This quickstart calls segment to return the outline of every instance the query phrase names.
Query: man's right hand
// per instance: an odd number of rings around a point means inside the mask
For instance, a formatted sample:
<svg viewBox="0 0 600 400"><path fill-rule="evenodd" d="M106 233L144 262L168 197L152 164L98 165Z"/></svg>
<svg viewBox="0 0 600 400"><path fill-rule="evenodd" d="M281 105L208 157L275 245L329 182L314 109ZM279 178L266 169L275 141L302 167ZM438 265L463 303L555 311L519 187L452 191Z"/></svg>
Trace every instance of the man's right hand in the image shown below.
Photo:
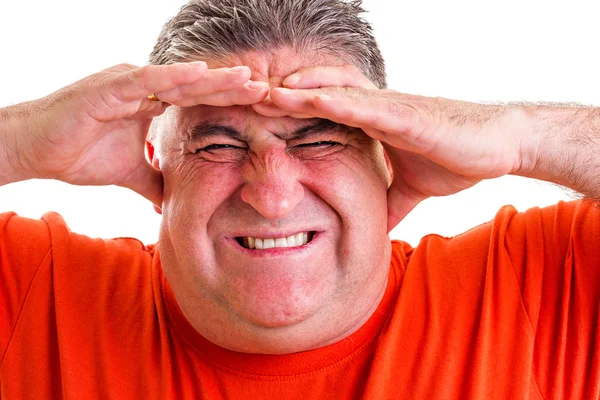
<svg viewBox="0 0 600 400"><path fill-rule="evenodd" d="M169 104L185 107L201 104L222 106L255 104L265 98L269 91L268 84L250 82L251 71L248 67L224 68L209 70L203 61L160 66L149 65L141 68L131 65L119 65L90 76L41 99L0 110L0 142L4 147L4 158L11 170L4 174L19 178L11 181L38 178L51 178L78 185L117 185L132 189L160 207L162 200L162 176L145 158L144 145L152 119L165 111ZM147 96L154 93L161 101L157 102L149 101Z"/></svg>

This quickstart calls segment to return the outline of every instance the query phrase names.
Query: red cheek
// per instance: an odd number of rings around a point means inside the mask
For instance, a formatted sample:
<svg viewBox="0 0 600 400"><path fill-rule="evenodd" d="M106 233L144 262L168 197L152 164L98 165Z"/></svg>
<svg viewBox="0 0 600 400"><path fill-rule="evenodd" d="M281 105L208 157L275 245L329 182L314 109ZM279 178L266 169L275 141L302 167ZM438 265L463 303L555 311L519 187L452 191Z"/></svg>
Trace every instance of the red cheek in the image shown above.
<svg viewBox="0 0 600 400"><path fill-rule="evenodd" d="M187 178L181 181L178 186L187 193L186 199L196 199L196 201L210 203L217 200L221 201L225 198L230 196L243 185L243 180L241 176L239 164L221 164L215 163L207 168L200 168Z"/></svg>

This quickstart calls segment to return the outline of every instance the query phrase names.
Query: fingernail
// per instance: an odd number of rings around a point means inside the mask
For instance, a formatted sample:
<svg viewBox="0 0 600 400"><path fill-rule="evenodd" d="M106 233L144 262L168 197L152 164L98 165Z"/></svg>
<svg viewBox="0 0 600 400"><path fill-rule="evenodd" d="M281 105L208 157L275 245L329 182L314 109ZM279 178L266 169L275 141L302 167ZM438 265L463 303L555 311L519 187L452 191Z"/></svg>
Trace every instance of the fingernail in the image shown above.
<svg viewBox="0 0 600 400"><path fill-rule="evenodd" d="M265 87L265 83L264 82L256 81L249 81L244 85L248 88L252 90L259 90L264 88Z"/></svg>
<svg viewBox="0 0 600 400"><path fill-rule="evenodd" d="M206 62L204 61L193 61L195 62L190 62L186 64L190 67L195 67L206 66Z"/></svg>
<svg viewBox="0 0 600 400"><path fill-rule="evenodd" d="M295 73L284 79L284 80L282 83L287 86L296 84L301 78L301 74L299 73Z"/></svg>
<svg viewBox="0 0 600 400"><path fill-rule="evenodd" d="M234 72L236 73L241 72L247 69L249 67L245 66L238 66L229 69L230 72Z"/></svg>
<svg viewBox="0 0 600 400"><path fill-rule="evenodd" d="M332 97L328 95L324 94L318 96L321 100L326 101L332 100Z"/></svg>

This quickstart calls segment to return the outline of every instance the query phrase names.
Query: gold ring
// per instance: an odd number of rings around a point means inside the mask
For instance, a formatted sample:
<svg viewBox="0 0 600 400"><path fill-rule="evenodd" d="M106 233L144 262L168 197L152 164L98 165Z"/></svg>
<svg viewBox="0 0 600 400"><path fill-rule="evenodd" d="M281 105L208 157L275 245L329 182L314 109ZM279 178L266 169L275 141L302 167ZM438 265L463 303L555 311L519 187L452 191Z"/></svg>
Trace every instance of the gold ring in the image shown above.
<svg viewBox="0 0 600 400"><path fill-rule="evenodd" d="M147 99L153 102L158 102L161 100L153 93L148 96L147 95Z"/></svg>

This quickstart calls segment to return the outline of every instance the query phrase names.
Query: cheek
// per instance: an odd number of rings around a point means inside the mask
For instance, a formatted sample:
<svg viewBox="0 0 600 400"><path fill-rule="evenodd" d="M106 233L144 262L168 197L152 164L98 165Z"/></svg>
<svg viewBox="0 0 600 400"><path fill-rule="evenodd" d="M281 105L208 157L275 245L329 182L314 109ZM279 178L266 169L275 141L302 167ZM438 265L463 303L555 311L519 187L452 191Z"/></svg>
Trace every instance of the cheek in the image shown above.
<svg viewBox="0 0 600 400"><path fill-rule="evenodd" d="M306 163L303 173L304 182L314 188L318 188L319 192L326 193L328 198L337 203L346 203L357 206L356 201L361 202L365 200L372 202L376 199L386 198L387 186L387 179L385 165L381 166L369 159L361 157L340 157L337 159L325 162L312 162Z"/></svg>
<svg viewBox="0 0 600 400"><path fill-rule="evenodd" d="M355 229L363 231L361 233L385 231L387 224L387 182L384 170L363 157L352 158L346 157L326 162L314 162L306 164L303 176L303 182L306 187L315 193L333 208L340 217L344 225L344 229L353 235L357 233Z"/></svg>
<svg viewBox="0 0 600 400"><path fill-rule="evenodd" d="M163 172L164 178L164 195L165 207L174 215L192 222L201 222L206 223L210 218L216 208L237 191L242 183L242 179L239 166L235 164L223 163L212 163L203 165L193 164L175 171Z"/></svg>
<svg viewBox="0 0 600 400"><path fill-rule="evenodd" d="M389 267L389 259L386 259L388 253L389 241L387 234L387 183L380 170L365 158L342 159L336 163L316 163L306 169L305 185L327 204L338 216L340 221L339 230L332 236L333 244L330 251L334 258L339 277L343 280L338 289L351 293L360 293L366 282L372 280L375 274L380 274Z"/></svg>

